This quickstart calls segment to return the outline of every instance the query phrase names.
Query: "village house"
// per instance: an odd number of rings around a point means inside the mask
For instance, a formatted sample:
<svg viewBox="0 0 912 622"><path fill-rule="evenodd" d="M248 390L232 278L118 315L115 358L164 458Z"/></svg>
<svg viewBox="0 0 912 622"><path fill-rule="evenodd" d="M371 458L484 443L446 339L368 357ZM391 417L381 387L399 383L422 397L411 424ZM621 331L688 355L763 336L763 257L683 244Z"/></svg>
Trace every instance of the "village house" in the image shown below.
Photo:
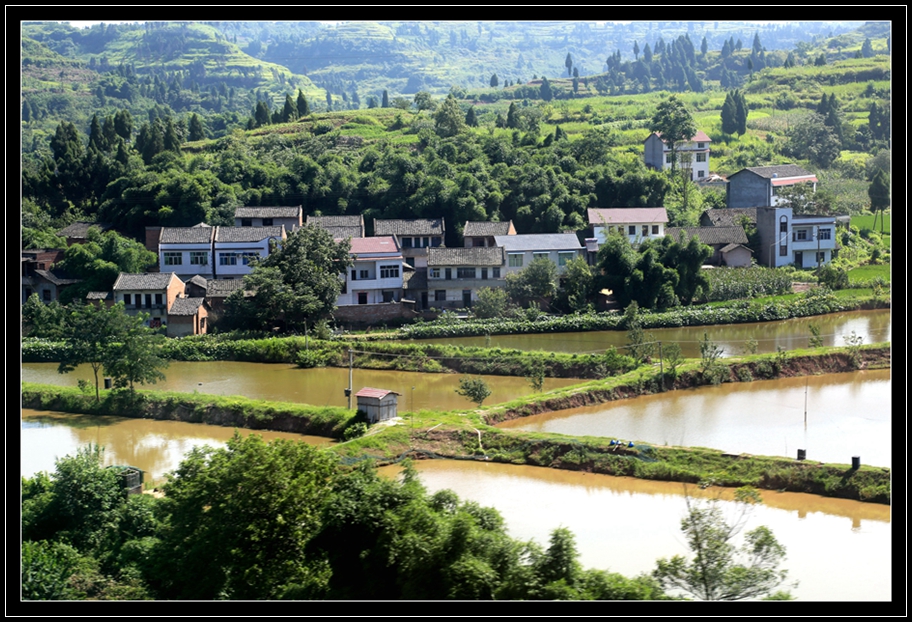
<svg viewBox="0 0 912 622"><path fill-rule="evenodd" d="M543 258L552 261L557 267L558 274L564 272L567 262L577 257L581 257L585 250L574 233L552 234L526 234L507 236L495 236L496 245L503 248L505 257L505 274L520 271L526 267L534 260Z"/></svg>
<svg viewBox="0 0 912 622"><path fill-rule="evenodd" d="M96 228L101 232L107 231L110 227L108 224L100 223L76 222L56 232L56 235L65 238L67 247L76 244L84 244L87 240L88 232L90 228Z"/></svg>
<svg viewBox="0 0 912 622"><path fill-rule="evenodd" d="M315 216L309 215L306 220L307 224L317 226L329 232L334 239L361 238L365 237L365 229L363 215L355 215Z"/></svg>
<svg viewBox="0 0 912 622"><path fill-rule="evenodd" d="M216 228L202 223L192 227L162 227L158 232L158 242L156 250L159 257L159 271L163 273L168 272L174 272L183 278L189 278L195 275L212 278L214 268L213 255L213 244ZM150 235L155 233L147 228L147 241Z"/></svg>
<svg viewBox="0 0 912 622"><path fill-rule="evenodd" d="M757 263L769 267L779 267L787 265L794 265L800 268L815 268L830 262L837 248L836 239L836 216L806 215L794 216L792 208L772 207L762 207L757 209L757 228L760 240L760 256Z"/></svg>
<svg viewBox="0 0 912 622"><path fill-rule="evenodd" d="M396 240L393 236L364 238L352 238L350 253L355 263L346 274L344 287L337 300L337 306L388 303L401 300L403 291L403 256Z"/></svg>
<svg viewBox="0 0 912 622"><path fill-rule="evenodd" d="M37 249L33 250L23 250L21 254L21 286L22 304L24 304L32 294L37 294L42 302L47 303L59 300L61 292L68 286L79 282L79 279L73 279L60 270L53 270L54 264L63 259L64 251L60 249Z"/></svg>
<svg viewBox="0 0 912 622"><path fill-rule="evenodd" d="M780 189L798 184L810 184L812 192L816 191L817 179L815 175L793 164L745 168L729 176L727 190L727 206L731 208L774 207L780 204L781 200L777 193Z"/></svg>
<svg viewBox="0 0 912 622"><path fill-rule="evenodd" d="M388 220L374 219L374 236L395 236L406 262L411 266L417 268L428 267L428 248L443 246L445 234L445 223L443 218L434 219L394 219Z"/></svg>
<svg viewBox="0 0 912 622"><path fill-rule="evenodd" d="M675 241L689 240L695 236L704 244L713 248L713 254L703 263L707 265L737 267L749 267L751 263L752 251L747 247L748 241L745 231L742 226L714 226L705 227L667 228L665 232L666 237L670 237Z"/></svg>
<svg viewBox="0 0 912 622"><path fill-rule="evenodd" d="M496 246L494 236L516 235L517 233L511 220L500 222L470 221L466 221L463 231L464 247L485 247Z"/></svg>
<svg viewBox="0 0 912 622"><path fill-rule="evenodd" d="M145 325L151 328L160 328L163 322L167 322L168 311L176 299L184 295L185 283L173 272L166 273L144 273L138 274L120 273L113 287L114 303L122 302L126 313L133 315L140 313L146 313L150 316L146 321Z"/></svg>
<svg viewBox="0 0 912 622"><path fill-rule="evenodd" d="M648 207L644 208L621 208L587 209L588 220L593 229L593 236L599 245L603 244L609 234L617 232L627 237L631 244L638 244L644 240L663 237L665 225L668 221L667 210L663 207Z"/></svg>
<svg viewBox="0 0 912 622"><path fill-rule="evenodd" d="M691 181L699 181L709 177L710 157L710 144L711 140L703 131L699 131L687 141L683 141L675 147L678 158L677 170L690 170ZM654 132L644 142L644 161L647 166L656 170L668 170L672 166L670 145L662 138L660 133Z"/></svg>
<svg viewBox="0 0 912 622"><path fill-rule="evenodd" d="M267 257L274 249L279 247L286 239L287 235L284 225L276 226L246 227L216 227L213 243L213 250L216 260L213 264L213 276L220 279L231 278L240 278L251 273L252 269L250 265L252 261Z"/></svg>
<svg viewBox="0 0 912 622"><path fill-rule="evenodd" d="M750 208L719 208L706 210L701 214L700 221L700 227L721 226L735 226L756 225L757 219L757 207Z"/></svg>
<svg viewBox="0 0 912 622"><path fill-rule="evenodd" d="M502 247L458 247L454 248L430 247L427 261L427 292L433 291L433 300L428 300L429 305L439 308L449 308L471 307L473 301L477 299L478 289L485 287L501 287L505 285L503 270L504 256Z"/></svg>
<svg viewBox="0 0 912 622"><path fill-rule="evenodd" d="M302 217L303 213L302 205L290 207L237 207L235 213L235 227L266 227L283 225L288 232L302 225L303 221Z"/></svg>
<svg viewBox="0 0 912 622"><path fill-rule="evenodd" d="M203 297L185 297L177 297L168 309L167 320L167 337L176 337L203 334L207 333L207 325L209 308Z"/></svg>

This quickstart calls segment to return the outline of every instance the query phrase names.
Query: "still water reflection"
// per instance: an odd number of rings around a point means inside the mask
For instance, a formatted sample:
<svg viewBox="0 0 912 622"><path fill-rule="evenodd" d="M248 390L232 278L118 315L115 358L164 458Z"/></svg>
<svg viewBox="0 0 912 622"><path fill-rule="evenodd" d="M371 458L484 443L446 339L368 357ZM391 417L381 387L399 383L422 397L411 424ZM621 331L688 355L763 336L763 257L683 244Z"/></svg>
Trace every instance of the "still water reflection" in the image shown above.
<svg viewBox="0 0 912 622"><path fill-rule="evenodd" d="M510 535L525 541L531 539L546 547L551 530L567 526L575 535L583 566L606 569L631 576L652 571L657 558L688 553L679 525L685 511L684 485L523 466L463 461L418 461L416 465L422 481L431 492L450 488L463 499L494 507L504 516ZM891 596L891 534L890 507L804 494L763 492L764 505L756 508L746 528L768 525L789 554L784 566L799 584L791 593L802 600L888 600ZM399 473L398 466L382 467L381 472L391 477Z"/></svg>
<svg viewBox="0 0 912 622"><path fill-rule="evenodd" d="M876 370L723 385L676 391L526 417L503 423L499 427L582 436L604 436L664 445L711 447L731 453L795 457L798 448L806 449L809 460L850 464L853 456L859 456L864 464L889 467L891 463L891 391L890 370ZM807 404L807 428L804 424L805 400Z"/></svg>

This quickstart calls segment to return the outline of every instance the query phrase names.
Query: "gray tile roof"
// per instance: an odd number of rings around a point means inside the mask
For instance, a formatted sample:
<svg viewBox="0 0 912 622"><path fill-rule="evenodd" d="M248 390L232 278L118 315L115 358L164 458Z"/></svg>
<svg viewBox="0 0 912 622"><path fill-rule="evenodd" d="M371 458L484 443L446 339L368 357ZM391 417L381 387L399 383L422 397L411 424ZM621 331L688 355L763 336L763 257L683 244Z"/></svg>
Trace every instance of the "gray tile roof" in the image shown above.
<svg viewBox="0 0 912 622"><path fill-rule="evenodd" d="M302 212L302 205L290 207L264 206L258 207L236 207L235 218L297 218Z"/></svg>
<svg viewBox="0 0 912 622"><path fill-rule="evenodd" d="M499 247L456 247L452 248L432 247L428 249L428 266L503 266L503 249Z"/></svg>
<svg viewBox="0 0 912 622"><path fill-rule="evenodd" d="M751 223L756 224L757 220L757 207L752 208L717 208L704 211L700 220L702 226L738 226L742 217L747 217Z"/></svg>
<svg viewBox="0 0 912 622"><path fill-rule="evenodd" d="M185 281L188 284L192 283L193 284L201 287L205 289L207 286L207 279L200 275L193 275L189 280Z"/></svg>
<svg viewBox="0 0 912 622"><path fill-rule="evenodd" d="M91 291L86 294L86 300L93 301L104 301L112 299L112 292L96 291Z"/></svg>
<svg viewBox="0 0 912 622"><path fill-rule="evenodd" d="M699 238L701 242L708 245L731 244L747 244L748 242L744 229L740 226L713 226L707 227L665 228L665 235L672 238L676 242L680 241L680 237L682 232L686 234L688 240L695 235Z"/></svg>
<svg viewBox="0 0 912 622"><path fill-rule="evenodd" d="M215 228L210 226L195 226L193 227L182 227L178 228L170 227L163 227L161 231L160 244L208 244L212 242Z"/></svg>
<svg viewBox="0 0 912 622"><path fill-rule="evenodd" d="M744 248L752 253L754 252L747 247L741 244L730 243L719 250L723 253L727 253L738 248Z"/></svg>
<svg viewBox="0 0 912 622"><path fill-rule="evenodd" d="M85 238L90 227L97 227L102 231L109 229L111 225L100 223L76 222L63 229L59 230L56 235L67 238Z"/></svg>
<svg viewBox="0 0 912 622"><path fill-rule="evenodd" d="M324 226L323 228L332 235L333 239L359 238L364 237L364 231L360 226L356 227L340 226Z"/></svg>
<svg viewBox="0 0 912 622"><path fill-rule="evenodd" d="M162 290L166 289L171 281L172 277L176 277L175 273L169 272L167 273L145 273L137 274L121 273L118 277L113 287L114 290Z"/></svg>
<svg viewBox="0 0 912 622"><path fill-rule="evenodd" d="M363 224L363 215L342 215L320 216L308 215L306 221L307 224L313 224L322 227L361 227Z"/></svg>
<svg viewBox="0 0 912 622"><path fill-rule="evenodd" d="M268 238L273 237L281 239L285 239L284 228L283 224L278 226L258 227L218 227L215 236L215 242L258 242Z"/></svg>
<svg viewBox="0 0 912 622"><path fill-rule="evenodd" d="M44 279L55 285L68 285L78 283L82 281L82 279L72 278L68 275L60 271L40 270L35 270L34 273Z"/></svg>
<svg viewBox="0 0 912 622"><path fill-rule="evenodd" d="M769 179L775 177L789 177L812 176L812 173L796 165L789 164L787 165L780 165L760 167L747 167L729 177L731 177L743 171L749 171L761 177Z"/></svg>
<svg viewBox="0 0 912 622"><path fill-rule="evenodd" d="M407 270L403 272L403 279L404 289L415 291L416 290L424 290L428 289L427 268L417 268L414 270Z"/></svg>
<svg viewBox="0 0 912 622"><path fill-rule="evenodd" d="M207 281L207 297L226 297L238 290L244 290L244 284L243 279L213 279Z"/></svg>
<svg viewBox="0 0 912 622"><path fill-rule="evenodd" d="M171 307L168 311L168 315L181 316L191 316L195 315L205 299L201 297L184 297L175 299Z"/></svg>
<svg viewBox="0 0 912 622"><path fill-rule="evenodd" d="M583 248L575 233L565 233L563 234L527 234L507 236L495 236L495 245L504 247L505 251L539 251L562 250L575 250Z"/></svg>
<svg viewBox="0 0 912 622"><path fill-rule="evenodd" d="M423 236L443 236L445 232L445 227L443 218L435 219L410 219L388 220L374 219L374 235L379 236L395 235L398 236L418 235Z"/></svg>
<svg viewBox="0 0 912 622"><path fill-rule="evenodd" d="M468 237L508 235L510 227L512 223L509 221L497 222L467 221L463 233L463 237Z"/></svg>

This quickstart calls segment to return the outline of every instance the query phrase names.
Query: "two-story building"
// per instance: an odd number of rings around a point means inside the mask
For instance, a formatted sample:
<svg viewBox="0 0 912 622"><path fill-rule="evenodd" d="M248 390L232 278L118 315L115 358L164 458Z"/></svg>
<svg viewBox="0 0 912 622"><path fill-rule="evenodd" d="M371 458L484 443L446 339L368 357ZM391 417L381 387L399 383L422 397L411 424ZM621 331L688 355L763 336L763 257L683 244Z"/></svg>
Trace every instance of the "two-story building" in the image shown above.
<svg viewBox="0 0 912 622"><path fill-rule="evenodd" d="M760 241L760 257L757 263L770 267L779 267L791 264L803 268L815 268L830 262L836 249L836 218L832 216L809 215L795 216L791 208L771 207L759 207L757 211L757 225Z"/></svg>
<svg viewBox="0 0 912 622"><path fill-rule="evenodd" d="M809 184L812 192L816 191L817 179L815 175L796 165L791 164L771 166L745 168L729 176L727 190L727 206L731 208L774 207L780 204L781 200L777 193L781 188L802 184Z"/></svg>
<svg viewBox="0 0 912 622"><path fill-rule="evenodd" d="M37 294L42 302L47 303L59 300L60 294L67 286L77 283L79 279L71 279L64 273L58 270L53 270L54 264L63 259L64 253L63 249L39 250L30 249L21 251L21 268L22 304L24 304L32 294Z"/></svg>
<svg viewBox="0 0 912 622"><path fill-rule="evenodd" d="M646 208L621 208L591 209L587 210L589 224L593 229L593 235L598 245L603 244L608 236L613 233L620 233L627 237L631 244L637 244L648 239L665 237L664 229L668 221L667 210L663 207L648 207Z"/></svg>
<svg viewBox="0 0 912 622"><path fill-rule="evenodd" d="M525 268L535 259L550 259L557 267L558 273L562 273L565 269L566 263L575 258L583 256L585 250L574 233L552 234L524 234L508 236L495 236L495 242L498 247L502 247L505 255L505 274L519 271Z"/></svg>
<svg viewBox="0 0 912 622"><path fill-rule="evenodd" d="M307 224L317 226L327 231L336 239L359 238L365 237L365 231L363 215L349 215L317 216L309 215L307 218Z"/></svg>
<svg viewBox="0 0 912 622"><path fill-rule="evenodd" d="M432 247L428 249L427 286L428 291L427 304L436 308L471 307L473 301L477 299L478 289L485 287L501 287L505 285L504 262L503 249L498 246L493 247L458 247L454 248Z"/></svg>
<svg viewBox="0 0 912 622"><path fill-rule="evenodd" d="M710 155L710 145L711 139L702 131L698 131L693 137L678 144L676 148L678 159L677 169L691 170L691 181L699 181L709 177ZM666 170L671 168L672 164L671 146L662 138L660 133L653 132L644 142L644 161L646 165L656 170Z"/></svg>
<svg viewBox="0 0 912 622"><path fill-rule="evenodd" d="M134 315L140 313L146 313L150 316L146 322L146 326L153 328L159 328L167 319L168 312L175 300L183 295L185 288L184 282L173 272L165 273L146 273L138 274L120 273L113 287L114 303L123 303L126 313Z"/></svg>
<svg viewBox="0 0 912 622"><path fill-rule="evenodd" d="M213 251L215 258L213 265L213 271L214 277L219 279L234 278L240 278L252 272L251 261L267 257L272 251L282 245L287 237L284 225L276 226L246 227L216 227L213 244Z"/></svg>
<svg viewBox="0 0 912 622"><path fill-rule="evenodd" d="M511 220L499 222L471 221L466 221L463 232L464 247L485 247L496 246L494 236L518 235Z"/></svg>
<svg viewBox="0 0 912 622"><path fill-rule="evenodd" d="M214 266L213 257L213 245L216 228L205 224L201 223L192 227L162 227L159 232L157 250L159 257L159 271L163 273L174 272L180 276L189 278L195 275L199 275L205 278L212 278Z"/></svg>
<svg viewBox="0 0 912 622"><path fill-rule="evenodd" d="M409 265L417 268L428 267L428 248L444 246L445 224L443 217L434 219L374 219L374 236L391 236L395 237L406 261Z"/></svg>
<svg viewBox="0 0 912 622"><path fill-rule="evenodd" d="M403 291L403 267L404 259L395 237L391 236L365 238L351 238L351 255L355 264L347 271L343 290L337 300L337 306L387 303L401 300Z"/></svg>
<svg viewBox="0 0 912 622"><path fill-rule="evenodd" d="M266 227L283 225L288 232L293 231L295 227L300 227L303 223L303 214L302 205L289 207L237 207L235 213L235 227Z"/></svg>

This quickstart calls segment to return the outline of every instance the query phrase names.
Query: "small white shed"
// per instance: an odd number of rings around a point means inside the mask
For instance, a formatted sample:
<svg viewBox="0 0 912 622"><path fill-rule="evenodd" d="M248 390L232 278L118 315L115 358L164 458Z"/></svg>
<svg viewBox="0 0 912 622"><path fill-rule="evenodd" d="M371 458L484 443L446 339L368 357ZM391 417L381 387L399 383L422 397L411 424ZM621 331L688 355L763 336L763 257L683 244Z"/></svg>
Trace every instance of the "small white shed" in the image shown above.
<svg viewBox="0 0 912 622"><path fill-rule="evenodd" d="M397 409L399 393L389 390L366 387L356 393L357 403L357 409L366 413L370 423L374 423L390 419L397 417Z"/></svg>

